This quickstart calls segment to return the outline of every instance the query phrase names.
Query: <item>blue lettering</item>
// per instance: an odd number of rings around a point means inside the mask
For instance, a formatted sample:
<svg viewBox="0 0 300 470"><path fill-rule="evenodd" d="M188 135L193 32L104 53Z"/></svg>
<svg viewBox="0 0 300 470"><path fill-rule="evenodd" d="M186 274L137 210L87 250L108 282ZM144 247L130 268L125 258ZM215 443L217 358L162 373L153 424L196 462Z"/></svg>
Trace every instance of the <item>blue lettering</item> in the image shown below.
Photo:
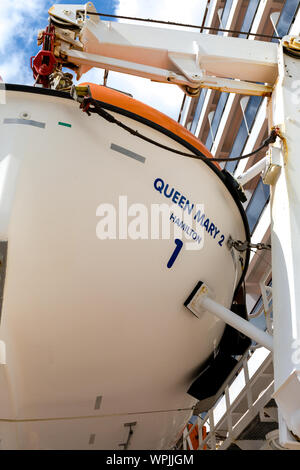
<svg viewBox="0 0 300 470"><path fill-rule="evenodd" d="M164 195L168 198L170 198L172 195L174 191L174 188L172 188L170 194L167 194L167 191L169 187L169 184L167 184L164 190Z"/></svg>
<svg viewBox="0 0 300 470"><path fill-rule="evenodd" d="M215 228L215 226L211 221L210 227L209 225L208 233L212 236L213 236L213 232Z"/></svg>
<svg viewBox="0 0 300 470"><path fill-rule="evenodd" d="M183 242L179 239L175 239L175 243L176 247L168 262L167 267L170 268L172 267L183 245Z"/></svg>
<svg viewBox="0 0 300 470"><path fill-rule="evenodd" d="M218 243L221 247L224 241L225 237L224 235L223 235L221 235L221 239Z"/></svg>
<svg viewBox="0 0 300 470"><path fill-rule="evenodd" d="M217 234L220 233L220 230L217 229L217 227L215 227L215 231L214 238L215 239Z"/></svg>
<svg viewBox="0 0 300 470"><path fill-rule="evenodd" d="M187 208L190 215L194 207L194 205L193 203L190 207L190 202L188 199L184 208L184 210Z"/></svg>
<svg viewBox="0 0 300 470"><path fill-rule="evenodd" d="M162 193L162 191L164 187L164 181L162 179L158 178L154 181L154 188L161 193Z"/></svg>
<svg viewBox="0 0 300 470"><path fill-rule="evenodd" d="M160 194L164 194L166 198L172 199L172 202L176 204L185 211L186 209L190 216L195 206L189 200L173 187L172 187L161 178L156 178L154 181L154 187ZM220 246L222 246L225 239L225 235L220 235L220 231L214 223L207 217L204 212L202 213L199 209L194 216L193 219L197 221L200 225L206 229L207 233L215 239L219 235L220 237L219 241L217 241ZM177 217L172 212L170 216L170 221L174 223L179 227L190 237L200 243L202 239L192 228Z"/></svg>
<svg viewBox="0 0 300 470"><path fill-rule="evenodd" d="M203 225L206 229L208 231L209 222L209 218L207 218L204 223Z"/></svg>
<svg viewBox="0 0 300 470"><path fill-rule="evenodd" d="M174 223L175 221L175 217L173 213L172 213L170 217L170 221L171 219Z"/></svg>
<svg viewBox="0 0 300 470"><path fill-rule="evenodd" d="M180 192L176 191L173 197L172 201L175 203L177 203L178 199L180 195Z"/></svg>
<svg viewBox="0 0 300 470"><path fill-rule="evenodd" d="M201 212L202 211L198 210L194 217L194 220L198 219L196 220L198 221L196 222L201 223L202 227L203 225L203 223L205 216L204 212L200 217Z"/></svg>
<svg viewBox="0 0 300 470"><path fill-rule="evenodd" d="M179 203L178 202L179 207L183 208L183 205L186 199L184 196L181 196Z"/></svg>

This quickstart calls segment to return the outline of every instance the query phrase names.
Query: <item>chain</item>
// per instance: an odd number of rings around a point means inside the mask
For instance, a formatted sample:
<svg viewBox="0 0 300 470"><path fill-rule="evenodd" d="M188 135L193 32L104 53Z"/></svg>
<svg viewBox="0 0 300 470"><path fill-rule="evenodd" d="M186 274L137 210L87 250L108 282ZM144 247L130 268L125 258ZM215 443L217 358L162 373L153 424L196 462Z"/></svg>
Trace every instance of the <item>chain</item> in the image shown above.
<svg viewBox="0 0 300 470"><path fill-rule="evenodd" d="M239 240L233 240L230 236L227 242L227 245L229 249L234 248L238 251L242 252L251 249L262 250L266 249L267 250L271 250L271 246L270 244L258 243L256 244L246 241L243 242Z"/></svg>

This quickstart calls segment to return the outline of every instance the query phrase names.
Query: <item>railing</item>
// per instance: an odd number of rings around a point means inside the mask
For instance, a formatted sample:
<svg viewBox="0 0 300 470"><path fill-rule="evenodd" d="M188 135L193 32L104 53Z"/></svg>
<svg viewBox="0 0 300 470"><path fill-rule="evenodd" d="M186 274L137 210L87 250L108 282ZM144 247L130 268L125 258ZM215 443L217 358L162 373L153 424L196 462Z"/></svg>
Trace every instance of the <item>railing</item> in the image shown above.
<svg viewBox="0 0 300 470"><path fill-rule="evenodd" d="M244 19L241 29L241 31L246 32L250 32L254 19L257 9L259 5L259 0L250 0L247 9ZM248 34L239 34L240 39L241 38L248 38Z"/></svg>
<svg viewBox="0 0 300 470"><path fill-rule="evenodd" d="M263 347L254 351L253 355L249 358L245 355L242 360L242 368L235 380L231 383L224 383L224 396L214 407L209 410L202 419L199 415L193 425L183 433L183 448L192 450L202 450L205 446L207 450L224 450L228 448L233 441L237 439L242 432L251 422L263 407L271 400L274 389L274 385L272 365L272 354ZM205 438L202 432L198 432L198 448L196 449L191 440L190 436L196 426L201 431L204 427L207 433ZM237 385L239 385L240 390L236 397L232 398L236 392ZM244 386L240 386L244 381Z"/></svg>
<svg viewBox="0 0 300 470"><path fill-rule="evenodd" d="M273 359L272 354L264 348L252 344L251 346L240 359L238 367L239 372L230 375L223 385L223 395L213 407L203 416L194 416L195 422L186 427L182 437L183 448L191 450L225 450L244 430L271 399L274 389ZM250 321L264 315L266 319L266 330L272 335L272 292L271 281L267 284L271 274L271 267L264 274L259 282L261 293L260 301L255 306L249 316ZM198 443L195 447L195 436L191 437L196 428L198 432Z"/></svg>
<svg viewBox="0 0 300 470"><path fill-rule="evenodd" d="M272 280L267 285L266 283L271 274L271 266L259 283L261 295L255 305L251 312L248 316L249 320L257 326L271 334L273 333L273 322L272 315L273 311L272 304Z"/></svg>
<svg viewBox="0 0 300 470"><path fill-rule="evenodd" d="M269 185L263 184L261 177L257 185L247 206L246 213L248 220L251 236L256 226L265 207L269 200L270 194L270 189Z"/></svg>
<svg viewBox="0 0 300 470"><path fill-rule="evenodd" d="M217 133L220 122L230 93L222 92L220 95L218 103L211 123L209 123L210 127L210 131L209 133L205 144L208 149L211 150L212 144L213 146L214 139Z"/></svg>
<svg viewBox="0 0 300 470"><path fill-rule="evenodd" d="M276 28L278 35L282 37L282 36L287 35L291 27L291 26L296 14L299 7L300 1L298 0L286 0L286 1L281 11L281 14L277 23ZM270 41L274 42L279 42L279 40L274 38ZM276 35L275 31L274 33L274 37Z"/></svg>
<svg viewBox="0 0 300 470"><path fill-rule="evenodd" d="M228 172L234 173L238 163L237 161L230 161L230 157L235 157L241 155L242 153L249 135L249 131L251 132L252 127L254 123L258 110L262 102L262 97L256 96L251 96L244 112L244 117L242 121L229 156L225 167Z"/></svg>
<svg viewBox="0 0 300 470"><path fill-rule="evenodd" d="M221 23L221 28L224 29L226 28L227 22L230 12L232 6L233 0L226 0L226 3L223 9L223 10L220 23ZM223 35L224 33L219 31L218 34L219 35Z"/></svg>
<svg viewBox="0 0 300 470"><path fill-rule="evenodd" d="M199 97L198 102L196 106L194 117L189 130L193 133L195 134L197 126L205 99L207 93L207 89L202 89Z"/></svg>

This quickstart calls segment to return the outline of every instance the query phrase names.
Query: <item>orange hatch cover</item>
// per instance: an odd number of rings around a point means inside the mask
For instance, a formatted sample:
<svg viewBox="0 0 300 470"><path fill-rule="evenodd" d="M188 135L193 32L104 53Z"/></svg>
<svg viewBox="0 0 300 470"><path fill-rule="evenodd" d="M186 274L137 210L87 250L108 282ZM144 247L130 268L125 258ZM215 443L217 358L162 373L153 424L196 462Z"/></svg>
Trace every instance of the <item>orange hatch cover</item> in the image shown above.
<svg viewBox="0 0 300 470"><path fill-rule="evenodd" d="M89 86L91 91L92 97L95 99L117 107L144 118L162 127L176 135L202 152L207 158L212 158L211 154L202 142L199 140L190 132L180 124L175 121L171 118L151 107L123 93L107 87L90 83L81 83L82 86ZM218 164L214 162L217 167L220 168Z"/></svg>

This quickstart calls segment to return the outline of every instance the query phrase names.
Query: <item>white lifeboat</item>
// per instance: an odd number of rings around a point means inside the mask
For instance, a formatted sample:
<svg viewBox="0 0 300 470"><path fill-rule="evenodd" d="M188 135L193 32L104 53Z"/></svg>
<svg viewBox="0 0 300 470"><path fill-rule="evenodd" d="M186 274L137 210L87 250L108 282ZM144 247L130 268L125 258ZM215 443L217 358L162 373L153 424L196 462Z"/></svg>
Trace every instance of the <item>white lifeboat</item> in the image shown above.
<svg viewBox="0 0 300 470"><path fill-rule="evenodd" d="M248 225L241 204L225 181L219 166L209 161L210 153L192 134L171 119L126 95L107 88L90 84L92 95L108 113L127 126L161 144L179 151L208 157L205 161L176 154L145 141L97 115L87 116L66 93L30 87L1 84L6 100L0 107L0 229L2 257L2 305L0 331L0 439L2 447L8 449L119 449L125 446L131 428L129 449L167 449L172 447L190 416L196 400L186 393L201 365L217 348L226 325L207 311L198 319L183 304L199 280L210 286L216 301L229 308L247 267L247 254L234 256L226 244L229 237L239 240L249 239ZM167 218L162 215L167 206L170 210Z"/></svg>

